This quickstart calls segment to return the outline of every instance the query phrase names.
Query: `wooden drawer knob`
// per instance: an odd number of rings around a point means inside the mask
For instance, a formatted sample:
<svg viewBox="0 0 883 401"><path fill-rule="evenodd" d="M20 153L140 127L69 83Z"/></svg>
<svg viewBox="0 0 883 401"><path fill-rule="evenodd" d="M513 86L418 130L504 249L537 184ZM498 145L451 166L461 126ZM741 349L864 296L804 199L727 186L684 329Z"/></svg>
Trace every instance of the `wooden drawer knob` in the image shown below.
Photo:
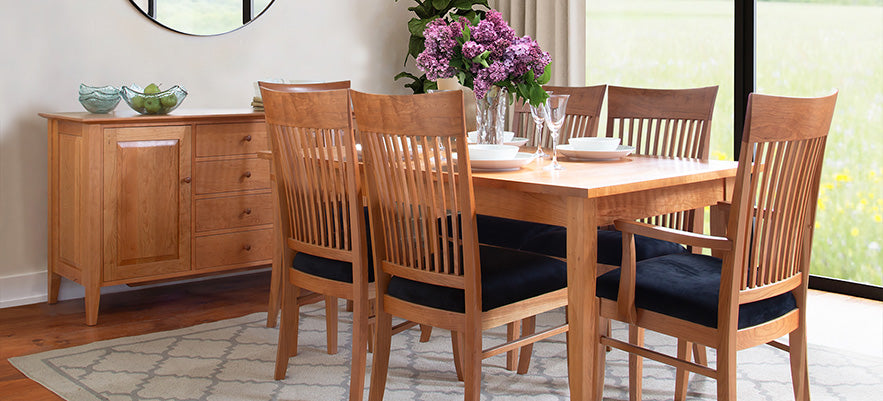
<svg viewBox="0 0 883 401"><path fill-rule="evenodd" d="M251 245L246 245L242 248L246 251L250 251L252 249Z"/></svg>
<svg viewBox="0 0 883 401"><path fill-rule="evenodd" d="M248 142L252 141L252 136L250 135L248 135L244 137L244 141Z"/></svg>
<svg viewBox="0 0 883 401"><path fill-rule="evenodd" d="M243 210L243 214L250 215L252 213L252 209L250 208L245 208L247 209Z"/></svg>
<svg viewBox="0 0 883 401"><path fill-rule="evenodd" d="M189 183L187 184L191 183L192 180L191 177L185 177L183 180L184 183Z"/></svg>
<svg viewBox="0 0 883 401"><path fill-rule="evenodd" d="M249 178L253 175L252 174L250 171L246 171L243 175L244 177Z"/></svg>

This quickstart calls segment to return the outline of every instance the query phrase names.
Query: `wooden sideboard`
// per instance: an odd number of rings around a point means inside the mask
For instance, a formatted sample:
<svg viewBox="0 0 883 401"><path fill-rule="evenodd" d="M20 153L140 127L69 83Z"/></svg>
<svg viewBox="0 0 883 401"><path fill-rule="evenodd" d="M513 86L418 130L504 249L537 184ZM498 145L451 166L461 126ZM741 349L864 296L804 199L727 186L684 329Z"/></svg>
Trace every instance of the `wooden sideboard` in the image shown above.
<svg viewBox="0 0 883 401"><path fill-rule="evenodd" d="M173 115L143 116L119 111L105 115L85 113L41 113L48 121L48 212L49 226L48 251L49 303L57 302L60 278L65 277L84 286L87 325L97 324L100 287L123 284L142 284L259 267L270 264L273 256L273 208L268 162L257 157L257 152L270 150L263 114L246 110L177 110Z"/></svg>

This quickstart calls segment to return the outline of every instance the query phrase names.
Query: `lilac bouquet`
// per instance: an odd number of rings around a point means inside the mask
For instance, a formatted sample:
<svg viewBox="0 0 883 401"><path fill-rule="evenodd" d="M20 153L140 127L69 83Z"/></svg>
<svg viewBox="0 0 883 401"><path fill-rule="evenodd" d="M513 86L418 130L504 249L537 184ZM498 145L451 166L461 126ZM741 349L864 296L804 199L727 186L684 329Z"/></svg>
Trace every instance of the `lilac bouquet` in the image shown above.
<svg viewBox="0 0 883 401"><path fill-rule="evenodd" d="M417 66L426 73L428 79L433 80L456 77L461 85L472 89L478 99L483 99L493 85L503 88L518 98L535 106L542 104L549 96L541 86L549 81L551 57L530 36L518 37L498 11L490 9L485 18L474 25L465 17L450 23L438 18L429 23L424 31L425 49L417 58Z"/></svg>

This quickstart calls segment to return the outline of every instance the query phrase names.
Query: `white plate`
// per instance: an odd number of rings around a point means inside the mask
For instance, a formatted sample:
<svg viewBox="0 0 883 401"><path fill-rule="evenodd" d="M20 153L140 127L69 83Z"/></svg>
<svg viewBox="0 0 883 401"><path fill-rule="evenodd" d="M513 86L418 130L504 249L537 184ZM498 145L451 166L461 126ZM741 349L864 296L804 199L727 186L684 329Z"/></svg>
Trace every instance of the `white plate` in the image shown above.
<svg viewBox="0 0 883 401"><path fill-rule="evenodd" d="M514 137L511 141L502 143L505 145L519 146L519 147L523 146L528 142L528 138L520 137Z"/></svg>
<svg viewBox="0 0 883 401"><path fill-rule="evenodd" d="M528 163L534 160L534 154L530 153L521 152L516 154L513 159L474 159L470 160L472 169L474 171L481 171L485 172L496 171L514 171L519 169ZM456 160L456 152L453 155Z"/></svg>
<svg viewBox="0 0 883 401"><path fill-rule="evenodd" d="M634 152L635 148L631 146L619 145L616 150L606 151L581 150L570 144L566 144L564 145L559 145L557 148L562 154L573 160L609 160L624 157Z"/></svg>

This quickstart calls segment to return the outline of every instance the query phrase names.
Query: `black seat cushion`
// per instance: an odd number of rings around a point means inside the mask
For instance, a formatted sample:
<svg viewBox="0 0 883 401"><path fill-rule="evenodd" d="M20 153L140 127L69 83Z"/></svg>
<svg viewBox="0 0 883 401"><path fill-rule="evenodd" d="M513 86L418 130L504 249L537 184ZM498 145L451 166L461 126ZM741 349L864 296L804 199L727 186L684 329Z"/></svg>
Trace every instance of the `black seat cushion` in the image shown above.
<svg viewBox="0 0 883 401"><path fill-rule="evenodd" d="M479 243L514 249L521 249L530 239L548 232L564 228L559 226L536 223L478 214L476 219Z"/></svg>
<svg viewBox="0 0 883 401"><path fill-rule="evenodd" d="M637 308L649 310L709 327L717 328L719 294L721 274L721 259L705 255L693 254L673 254L645 260L637 263L636 274L635 304ZM789 292L768 299L741 305L739 309L738 329L746 328L778 318L797 307L794 295ZM598 277L596 286L597 296L612 300L617 300L621 269L616 269Z"/></svg>
<svg viewBox="0 0 883 401"><path fill-rule="evenodd" d="M300 252L295 254L292 263L292 268L312 275L332 280L350 283L353 283L352 264L347 262L320 257L305 253ZM371 236L370 229L366 227L366 239L368 254L368 270L369 282L374 282L374 277L373 258ZM366 226L368 221L368 207L363 208L365 216Z"/></svg>
<svg viewBox="0 0 883 401"><path fill-rule="evenodd" d="M565 288L567 284L566 263L553 258L511 249L488 246L480 246L481 275L482 283L482 310L487 311L502 306L560 289ZM388 287L388 295L410 302L434 308L463 313L465 309L465 295L464 290L418 282L398 277L392 277Z"/></svg>
<svg viewBox="0 0 883 401"><path fill-rule="evenodd" d="M557 257L566 258L566 229L562 227L541 233L526 241L520 249ZM597 230L597 263L617 266L621 265L622 249L622 235L620 231L604 230ZM635 235L635 244L636 260L642 260L664 255L685 253L689 251L683 246L676 243L643 236Z"/></svg>
<svg viewBox="0 0 883 401"><path fill-rule="evenodd" d="M305 253L298 253L293 257L292 268L305 273L324 278L349 283L353 283L352 263L320 257ZM369 255L368 262L368 270L369 282L374 282L373 258Z"/></svg>

